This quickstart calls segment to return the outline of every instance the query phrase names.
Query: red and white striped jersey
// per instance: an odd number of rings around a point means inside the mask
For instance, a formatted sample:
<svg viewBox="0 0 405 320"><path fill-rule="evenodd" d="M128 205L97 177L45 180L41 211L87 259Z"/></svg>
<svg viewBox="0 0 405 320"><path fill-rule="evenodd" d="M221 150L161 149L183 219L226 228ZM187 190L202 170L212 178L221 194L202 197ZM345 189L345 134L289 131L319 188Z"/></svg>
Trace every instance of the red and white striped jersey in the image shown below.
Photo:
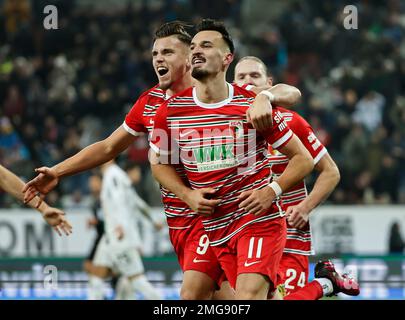
<svg viewBox="0 0 405 320"><path fill-rule="evenodd" d="M153 128L155 115L157 110L166 99L165 92L156 86L144 92L135 103L127 115L123 124L124 129L128 132L136 136L144 133L148 133L150 134ZM182 201L171 192L161 186L162 201L163 203L168 225L170 229L183 229L188 228L196 222L194 218L199 217ZM183 166L180 164L176 166L176 170L180 177L188 184Z"/></svg>
<svg viewBox="0 0 405 320"><path fill-rule="evenodd" d="M295 112L279 107L275 108L280 112L291 129L304 145L310 153L314 159L314 164L317 164L322 157L327 153L327 150L317 138L314 133L312 128L305 119ZM284 252L305 255L309 255L313 254L311 242L311 232L309 222L303 229L296 229L287 224L287 240ZM298 204L306 198L307 191L304 179L298 184L282 195L282 202L285 208ZM272 173L275 179L282 174L287 166L289 161L287 157L277 151L274 151L270 146L268 155L271 165Z"/></svg>
<svg viewBox="0 0 405 320"><path fill-rule="evenodd" d="M184 166L191 187L195 189L210 187L216 190L214 198L221 200L214 213L209 218L203 218L203 224L212 246L217 246L223 244L248 226L253 224L283 216L284 212L278 200L273 202L272 206L267 213L257 216L248 213L243 209L239 208L240 201L237 197L244 191L263 188L268 185L271 175L269 163L267 156L267 143L271 144L275 149L283 147L294 135L277 110L273 112L274 127L263 135L258 134L246 121L246 112L254 100L255 94L235 85L228 84L229 94L228 98L221 102L212 104L207 104L198 100L195 88L190 88L173 97L161 106L155 117L155 126L152 134L151 143L151 148L161 155L170 155L170 160L173 165L180 159Z"/></svg>

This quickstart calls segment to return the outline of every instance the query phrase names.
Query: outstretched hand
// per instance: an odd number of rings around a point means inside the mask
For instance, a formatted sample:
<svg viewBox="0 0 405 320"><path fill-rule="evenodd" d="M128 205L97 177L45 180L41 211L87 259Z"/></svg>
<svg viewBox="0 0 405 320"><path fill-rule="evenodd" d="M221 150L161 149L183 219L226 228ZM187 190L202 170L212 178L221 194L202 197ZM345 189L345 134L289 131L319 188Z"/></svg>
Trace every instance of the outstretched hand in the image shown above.
<svg viewBox="0 0 405 320"><path fill-rule="evenodd" d="M24 194L24 203L26 204L30 202L37 195L40 199L37 204L35 208L39 208L46 194L48 194L51 190L55 188L59 180L55 171L51 168L45 167L41 167L34 170L39 174L33 179L27 183L25 185L22 191Z"/></svg>
<svg viewBox="0 0 405 320"><path fill-rule="evenodd" d="M62 210L55 208L51 207L46 208L42 214L42 215L45 221L61 236L62 236L62 232L67 236L71 234L72 232L72 226L67 219L66 220L65 214Z"/></svg>

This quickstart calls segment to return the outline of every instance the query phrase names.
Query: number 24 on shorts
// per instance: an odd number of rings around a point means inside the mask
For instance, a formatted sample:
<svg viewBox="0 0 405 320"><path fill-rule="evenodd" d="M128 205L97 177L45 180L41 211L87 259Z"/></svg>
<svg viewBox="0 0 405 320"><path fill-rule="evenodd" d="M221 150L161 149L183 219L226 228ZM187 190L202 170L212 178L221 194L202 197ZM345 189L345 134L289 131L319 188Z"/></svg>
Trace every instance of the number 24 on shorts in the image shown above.
<svg viewBox="0 0 405 320"><path fill-rule="evenodd" d="M297 277L297 271L294 269L287 269L286 274L285 289L290 290L294 290L295 288L294 284L293 286L292 284ZM306 276L305 272L301 272L297 283L297 286L301 287L301 288L305 286L306 282Z"/></svg>

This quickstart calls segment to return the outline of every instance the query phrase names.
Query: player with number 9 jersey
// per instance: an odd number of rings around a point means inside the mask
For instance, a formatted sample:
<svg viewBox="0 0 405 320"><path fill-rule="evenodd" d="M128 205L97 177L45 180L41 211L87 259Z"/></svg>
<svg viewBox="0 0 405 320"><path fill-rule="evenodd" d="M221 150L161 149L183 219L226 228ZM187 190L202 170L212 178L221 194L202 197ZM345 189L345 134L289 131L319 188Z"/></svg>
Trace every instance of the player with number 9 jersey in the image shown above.
<svg viewBox="0 0 405 320"><path fill-rule="evenodd" d="M169 236L181 268L183 272L189 270L194 270L202 272L211 277L219 287L223 279L223 272L215 256L209 246L209 242L201 222L201 217L192 211L187 204L182 201L171 192L162 186L160 188L167 222L169 229ZM126 131L136 136L144 133L150 134L153 127L157 109L166 101L166 92L156 86L142 93L125 118L123 125ZM182 164L176 164L176 171L186 184L188 184Z"/></svg>

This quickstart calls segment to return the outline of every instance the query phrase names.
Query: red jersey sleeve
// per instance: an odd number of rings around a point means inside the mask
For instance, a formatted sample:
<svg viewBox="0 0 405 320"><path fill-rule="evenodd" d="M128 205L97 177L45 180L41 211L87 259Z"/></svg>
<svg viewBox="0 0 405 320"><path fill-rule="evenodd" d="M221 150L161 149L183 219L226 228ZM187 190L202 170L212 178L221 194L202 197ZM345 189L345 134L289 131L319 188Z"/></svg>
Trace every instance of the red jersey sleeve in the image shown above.
<svg viewBox="0 0 405 320"><path fill-rule="evenodd" d="M132 107L131 109L126 116L123 125L124 129L129 133L135 136L138 136L144 133L147 133L147 130L143 121L144 118L143 115L144 110L146 101L145 96L146 95L142 95L135 103Z"/></svg>
<svg viewBox="0 0 405 320"><path fill-rule="evenodd" d="M273 123L273 127L259 133L267 140L267 142L271 145L273 149L277 149L281 148L287 144L293 136L293 133L285 121L281 112L277 110L277 106L273 106L272 111ZM238 91L235 90L235 92L242 93L243 95L252 99L256 97L256 94L252 91L247 90L248 84L242 87L234 86Z"/></svg>
<svg viewBox="0 0 405 320"><path fill-rule="evenodd" d="M290 128L300 140L313 157L315 166L319 162L322 157L327 153L327 149L320 141L316 136L313 129L308 122L297 113L293 111L287 110L282 108L278 108L279 111L281 111Z"/></svg>
<svg viewBox="0 0 405 320"><path fill-rule="evenodd" d="M293 136L293 133L283 117L280 111L273 107L272 113L273 117L273 124L272 128L271 128L266 131L262 132L262 135L266 138L267 142L271 145L273 149L279 149L286 145L290 140Z"/></svg>
<svg viewBox="0 0 405 320"><path fill-rule="evenodd" d="M166 155L173 153L171 149L173 145L172 141L171 131L168 127L167 117L168 111L167 102L164 102L158 109L155 116L154 121L154 125L151 136L150 142L150 146L157 154Z"/></svg>

